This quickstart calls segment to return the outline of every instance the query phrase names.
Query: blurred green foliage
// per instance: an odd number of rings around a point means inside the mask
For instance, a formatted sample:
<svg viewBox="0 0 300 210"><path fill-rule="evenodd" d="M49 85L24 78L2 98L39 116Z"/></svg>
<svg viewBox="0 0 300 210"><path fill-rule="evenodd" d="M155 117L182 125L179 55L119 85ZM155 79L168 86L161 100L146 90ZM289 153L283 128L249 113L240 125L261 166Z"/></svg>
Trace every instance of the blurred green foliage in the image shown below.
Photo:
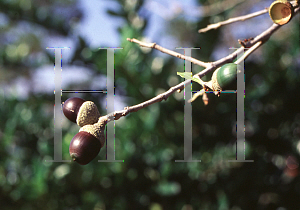
<svg viewBox="0 0 300 210"><path fill-rule="evenodd" d="M300 87L299 24L296 17L287 25L281 28L267 42L245 61L246 83L245 111L246 139L246 159L254 160L253 163L230 163L226 161L235 158L236 95L223 93L219 98L211 94L209 105L205 107L200 98L193 103L193 159L201 159L202 163L175 163L175 160L183 159L184 115L183 111L184 105L183 93L176 93L165 101L150 106L119 120L115 124L116 145L115 149L116 159L125 161L120 163L98 163L96 159L84 167L74 163L51 163L44 161L53 159L54 149L53 92L36 92L32 77L38 68L47 65L53 65L54 59L53 52L46 51L43 44L45 36L66 37L75 41L76 45L72 57L67 61L67 65L87 68L92 71L92 76L106 76L106 51L88 48L87 40L74 33L74 26L84 17L77 1L2 0L0 4L0 13L2 20L0 31L0 117L0 209L102 209L148 209L152 210L173 209L177 210L214 209L222 210L255 209L299 209L300 183L299 172L300 128L299 91ZM140 11L145 1L119 0L120 8L107 11L116 21L121 19L125 22L119 29L122 50L115 50L115 82L116 96L122 96L128 106L146 101L184 80L175 74L184 69L184 61L168 56L160 57L161 53L141 48L135 44L126 41L127 38L143 39L149 20L147 14ZM227 49L233 45L237 46L237 42L233 35L235 28L213 30L201 35L197 34L197 30L209 24L212 18L208 16L193 22L188 22L180 15L169 22L169 36L177 39L182 46L200 46L201 50L193 52L193 57L206 61L212 61L214 52L221 47ZM71 139L78 131L79 127L63 119L63 160L70 160L68 148ZM103 104L106 95L89 93L81 94L63 94L62 100L75 96L94 101L98 106L101 113L107 113ZM67 90L91 89L89 82L68 84ZM236 11L236 7L219 14L219 18L227 18ZM22 97L17 93L27 86L30 88L29 94ZM105 148L102 148L97 159L105 159ZM202 68L193 66L193 73L199 72ZM193 90L199 90L200 86L193 83ZM216 1L198 1L205 5ZM242 11L249 11L247 6L238 8ZM20 82L21 88L15 85Z"/></svg>

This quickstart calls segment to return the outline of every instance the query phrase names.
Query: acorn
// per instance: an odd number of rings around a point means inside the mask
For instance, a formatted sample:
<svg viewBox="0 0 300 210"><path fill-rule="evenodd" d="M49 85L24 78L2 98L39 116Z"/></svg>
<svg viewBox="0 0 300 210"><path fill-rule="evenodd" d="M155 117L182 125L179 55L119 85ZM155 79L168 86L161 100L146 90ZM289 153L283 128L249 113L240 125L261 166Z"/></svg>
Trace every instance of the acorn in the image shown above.
<svg viewBox="0 0 300 210"><path fill-rule="evenodd" d="M104 131L107 121L101 120L101 117L98 122L92 125L86 125L82 127L79 131L80 132L76 134L71 141L69 148L69 152L72 159L74 161L82 165L86 165L87 164L95 158L98 154L100 150L104 145L105 141Z"/></svg>
<svg viewBox="0 0 300 210"><path fill-rule="evenodd" d="M291 3L285 0L276 0L278 1L274 1L270 6L269 10L269 14L273 22L279 25L283 25L289 22L291 19L293 15L294 11L293 7Z"/></svg>
<svg viewBox="0 0 300 210"><path fill-rule="evenodd" d="M66 117L71 121L78 124L81 127L85 125L91 125L97 122L100 116L100 114L98 110L96 105L91 101L86 101L83 99L75 97L67 99L64 103L63 108L63 112Z"/></svg>
<svg viewBox="0 0 300 210"><path fill-rule="evenodd" d="M213 73L211 81L211 89L214 90L220 91L221 90L236 90L237 88L237 64L232 63L228 63L219 68Z"/></svg>

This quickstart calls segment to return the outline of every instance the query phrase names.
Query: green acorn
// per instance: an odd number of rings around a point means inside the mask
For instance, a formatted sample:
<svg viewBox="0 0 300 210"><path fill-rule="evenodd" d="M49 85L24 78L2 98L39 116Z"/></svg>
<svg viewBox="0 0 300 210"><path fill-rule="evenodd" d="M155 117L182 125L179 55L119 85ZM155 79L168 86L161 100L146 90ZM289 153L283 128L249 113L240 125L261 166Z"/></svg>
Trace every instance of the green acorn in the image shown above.
<svg viewBox="0 0 300 210"><path fill-rule="evenodd" d="M212 90L218 90L216 91L225 90L236 90L237 88L237 64L231 63L227 64L226 64L219 68L213 73L211 82L212 84Z"/></svg>

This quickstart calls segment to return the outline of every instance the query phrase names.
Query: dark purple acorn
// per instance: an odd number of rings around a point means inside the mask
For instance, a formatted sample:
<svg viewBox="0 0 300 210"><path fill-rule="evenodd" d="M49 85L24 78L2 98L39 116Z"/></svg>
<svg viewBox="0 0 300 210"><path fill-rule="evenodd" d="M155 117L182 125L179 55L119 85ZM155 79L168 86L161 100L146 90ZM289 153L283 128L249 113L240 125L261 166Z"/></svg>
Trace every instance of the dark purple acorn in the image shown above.
<svg viewBox="0 0 300 210"><path fill-rule="evenodd" d="M72 159L82 165L86 165L87 164L95 158L98 154L100 150L104 145L105 143L105 136L104 134L105 126L107 123L107 117L106 117L99 118L99 122L92 125L86 125L82 127L79 131L73 138L70 143L69 152Z"/></svg>
<svg viewBox="0 0 300 210"><path fill-rule="evenodd" d="M81 106L85 101L85 100L80 98L74 97L73 97L66 100L63 105L63 112L66 117L71 121L75 123L76 123L77 115Z"/></svg>
<svg viewBox="0 0 300 210"><path fill-rule="evenodd" d="M81 131L75 135L71 141L69 148L69 152L72 159L74 161L82 165L86 165L87 164L97 156L100 150L101 146L101 144L99 140L93 135L85 131Z"/></svg>

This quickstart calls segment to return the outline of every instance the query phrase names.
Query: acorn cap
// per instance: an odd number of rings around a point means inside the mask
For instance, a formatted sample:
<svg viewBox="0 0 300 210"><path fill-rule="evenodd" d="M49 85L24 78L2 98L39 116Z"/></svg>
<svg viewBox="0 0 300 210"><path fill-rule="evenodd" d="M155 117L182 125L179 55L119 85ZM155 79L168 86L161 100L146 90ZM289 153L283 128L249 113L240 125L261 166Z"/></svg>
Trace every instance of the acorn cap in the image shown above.
<svg viewBox="0 0 300 210"><path fill-rule="evenodd" d="M85 125L91 125L97 122L100 116L100 114L98 110L96 105L91 101L85 101L81 106L78 112L76 121L79 126L81 127Z"/></svg>
<svg viewBox="0 0 300 210"><path fill-rule="evenodd" d="M92 135L97 138L100 142L101 146L101 149L104 145L105 141L104 131L105 127L106 124L104 124L100 122L96 123L92 125L86 125L82 127L79 131L79 132L84 131Z"/></svg>
<svg viewBox="0 0 300 210"><path fill-rule="evenodd" d="M219 70L221 67L216 70L214 72L212 76L211 81L212 90L215 90L213 91L218 90L222 90L222 89L219 84L217 80L217 74Z"/></svg>
<svg viewBox="0 0 300 210"><path fill-rule="evenodd" d="M279 25L283 25L289 22L291 19L293 15L294 11L293 7L291 3L285 0L276 0L278 1L274 1L270 6L269 10L269 14L273 22Z"/></svg>

